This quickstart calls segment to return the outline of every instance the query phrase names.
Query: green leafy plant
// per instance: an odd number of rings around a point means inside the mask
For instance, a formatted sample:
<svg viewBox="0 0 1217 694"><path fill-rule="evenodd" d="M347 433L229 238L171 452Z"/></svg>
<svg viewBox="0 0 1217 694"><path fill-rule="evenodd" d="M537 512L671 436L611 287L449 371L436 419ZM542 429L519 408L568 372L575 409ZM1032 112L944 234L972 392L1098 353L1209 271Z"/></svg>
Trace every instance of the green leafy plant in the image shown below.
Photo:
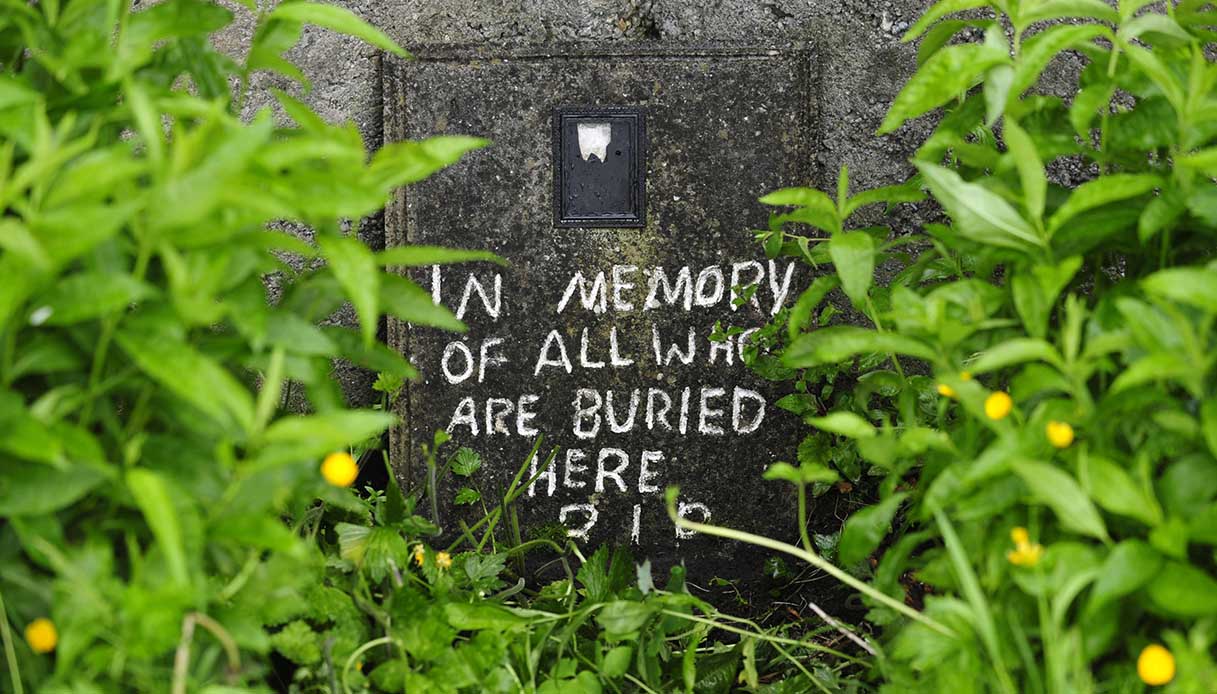
<svg viewBox="0 0 1217 694"><path fill-rule="evenodd" d="M824 496L839 477L872 483L876 500L846 520L838 558L868 603L876 679L885 691L979 691L1024 692L1135 691L1149 683L1180 692L1210 691L1217 678L1217 536L1217 379L1214 374L1217 309L1216 217L1217 67L1211 60L1217 13L1209 2L1134 3L941 1L929 9L904 38L921 40L917 70L894 100L880 133L941 109L939 121L913 159L919 176L908 185L852 194L843 168L836 198L805 188L778 190L761 201L784 209L759 236L769 256L789 255L834 272L818 277L752 347L752 362L767 377L793 380L795 392L780 402L814 429L798 450L799 466L776 464L768 475ZM916 203L919 186L928 189L950 221L894 238L883 227L850 226L868 203ZM1074 88L1062 98L1039 89L1047 65L1066 51L1084 60ZM802 549L764 539L766 545L824 566L804 532ZM699 526L701 531L758 542L726 529ZM886 284L872 280L881 265L895 270Z"/></svg>
<svg viewBox="0 0 1217 694"><path fill-rule="evenodd" d="M253 684L265 676L272 643L291 651L291 631L269 635L268 627L316 593L324 557L295 531L315 504L362 509L353 491L326 482L317 466L326 453L373 448L394 417L382 411L348 408L330 373L335 358L382 372L382 385L414 377L410 363L375 338L381 316L453 329L463 326L423 290L387 267L490 258L486 253L412 247L375 253L354 236L359 220L381 208L393 190L454 162L485 141L467 136L388 144L369 157L354 125L330 125L284 91L275 94L284 119L263 108L246 122L238 119L253 72L269 69L300 78L281 54L294 45L305 22L352 34L399 55L406 54L380 32L338 7L298 2L260 10L251 50L243 65L212 49L208 36L231 22L230 10L202 0L170 0L133 13L129 3L88 1L29 3L11 0L0 11L0 412L0 588L4 601L5 685L19 692L29 682L50 690L182 691L206 683ZM346 301L353 305L360 327L318 326ZM284 413L283 403L291 387L302 388L311 414ZM292 222L314 230L310 242L275 228Z"/></svg>

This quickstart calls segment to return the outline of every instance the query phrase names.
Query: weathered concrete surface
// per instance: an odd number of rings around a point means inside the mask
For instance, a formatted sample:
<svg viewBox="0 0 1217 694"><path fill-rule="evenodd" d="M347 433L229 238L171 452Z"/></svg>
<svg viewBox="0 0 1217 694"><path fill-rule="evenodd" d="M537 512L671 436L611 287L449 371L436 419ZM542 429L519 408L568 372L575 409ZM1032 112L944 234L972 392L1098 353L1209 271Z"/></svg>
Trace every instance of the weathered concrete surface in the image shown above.
<svg viewBox="0 0 1217 694"><path fill-rule="evenodd" d="M671 48L630 47L589 49L566 45L539 49L422 50L420 60L387 64L386 129L387 140L417 139L429 133L484 133L496 144L404 191L389 215L388 244L440 244L492 250L512 263L508 269L463 266L442 269L439 298L470 326L465 336L392 324L391 342L413 357L424 377L409 386L391 455L404 473L424 471L418 450L440 428L483 455L486 466L476 479L485 493L506 488L540 432L562 449L551 471L519 504L521 524L527 532L561 523L593 546L606 542L632 546L663 570L679 556L695 576L755 577L766 553L705 537L680 537L664 511L662 489L681 484L681 504L690 517L770 536L791 537L795 506L789 487L760 480L765 465L789 455L802 423L773 405L785 393L746 369L734 340L713 348L713 327L759 328L808 282L804 266L789 259L761 261L749 229L764 228L768 213L755 203L757 193L810 180L818 118L813 49ZM575 105L640 105L646 112L647 215L643 228L559 229L553 227L552 117L556 106ZM733 307L731 286L758 283L755 302ZM455 513L472 524L483 512L477 507L462 511L444 504L448 528ZM435 292L435 274L423 270L415 279ZM446 501L455 493L456 483L439 495Z"/></svg>
<svg viewBox="0 0 1217 694"><path fill-rule="evenodd" d="M531 46L560 43L640 45L784 44L797 40L815 46L820 126L815 136L810 184L830 183L841 163L849 165L853 181L858 188L902 181L912 172L905 160L926 128L914 125L884 139L873 136L891 99L915 66L915 48L898 43L899 36L928 3L923 0L712 0L694 3L680 0L422 0L385 2L344 0L341 4L385 31L411 51L448 45ZM312 88L303 98L330 121L353 120L372 146L380 143L383 129L377 52L357 40L308 26L300 43L289 55L311 80ZM243 57L252 36L253 16L233 3L238 20L217 41L218 47L233 55ZM348 367L338 372L349 398L357 404L372 401L371 375ZM248 112L272 102L266 87L295 88L282 77L261 73L255 77ZM362 234L374 246L383 244L383 224L377 219L365 223Z"/></svg>

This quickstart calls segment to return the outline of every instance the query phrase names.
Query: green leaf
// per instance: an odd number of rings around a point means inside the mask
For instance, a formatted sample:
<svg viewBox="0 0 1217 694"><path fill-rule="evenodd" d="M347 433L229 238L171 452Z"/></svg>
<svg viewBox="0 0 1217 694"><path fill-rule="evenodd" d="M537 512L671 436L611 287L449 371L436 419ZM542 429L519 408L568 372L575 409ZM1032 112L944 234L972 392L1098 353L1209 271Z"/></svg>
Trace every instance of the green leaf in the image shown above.
<svg viewBox="0 0 1217 694"><path fill-rule="evenodd" d="M317 25L341 33L356 37L376 47L404 58L410 57L408 53L394 42L388 35L364 21L349 10L334 5L306 2L292 2L278 5L271 14L269 18Z"/></svg>
<svg viewBox="0 0 1217 694"><path fill-rule="evenodd" d="M1186 563L1171 561L1162 569L1148 585L1148 594L1151 604L1163 613L1176 617L1187 618L1201 617L1217 614L1217 581L1200 569Z"/></svg>
<svg viewBox="0 0 1217 694"><path fill-rule="evenodd" d="M1109 389L1109 394L1114 394L1130 388L1152 382L1176 380L1186 383L1196 373L1195 366L1174 352L1157 352L1141 358L1131 364L1113 381Z"/></svg>
<svg viewBox="0 0 1217 694"><path fill-rule="evenodd" d="M54 467L45 464L0 458L0 464L4 471L0 476L0 517L33 516L52 513L71 505L107 479L106 475L96 468L86 465L69 465Z"/></svg>
<svg viewBox="0 0 1217 694"><path fill-rule="evenodd" d="M1038 2L1020 3L1020 10L1016 23L1019 28L1024 28L1035 22L1067 18L1090 18L1115 24L1119 22L1119 14L1102 0L1042 0Z"/></svg>
<svg viewBox="0 0 1217 694"><path fill-rule="evenodd" d="M1009 56L1003 51L990 44L965 43L946 46L934 54L915 72L896 97L878 131L880 135L894 131L906 121L924 114L960 96L975 84L991 67L1009 61Z"/></svg>
<svg viewBox="0 0 1217 694"><path fill-rule="evenodd" d="M928 29L932 25L939 20L949 15L973 9L990 6L992 4L987 0L940 0L924 11L916 22L906 32L901 39L902 43L914 40Z"/></svg>
<svg viewBox="0 0 1217 694"><path fill-rule="evenodd" d="M802 335L791 344L782 355L783 364L792 368L806 368L827 364L840 363L860 353L900 354L930 360L935 359L935 353L931 348L918 340L902 335L886 332L882 333L854 326L833 326Z"/></svg>
<svg viewBox="0 0 1217 694"><path fill-rule="evenodd" d="M1063 361L1055 348L1044 340L1036 338L1014 338L990 348L973 362L969 363L968 369L976 374L983 374L1013 365L1034 361L1044 362L1053 365L1059 369L1063 368Z"/></svg>
<svg viewBox="0 0 1217 694"><path fill-rule="evenodd" d="M1063 24L1046 28L1023 43L1011 88L1011 97L1017 97L1037 83L1043 70L1060 52L1089 42L1098 37L1111 37L1111 32L1107 27L1096 24Z"/></svg>
<svg viewBox="0 0 1217 694"><path fill-rule="evenodd" d="M474 451L466 447L461 447L454 455L451 470L454 474L464 477L469 477L479 470L482 466L482 461L480 455Z"/></svg>
<svg viewBox="0 0 1217 694"><path fill-rule="evenodd" d="M349 446L379 435L398 421L394 415L382 411L368 410L340 410L321 414L307 415L294 415L281 418L268 427L263 437L265 442L271 444L299 444L319 454L345 449Z"/></svg>
<svg viewBox="0 0 1217 694"><path fill-rule="evenodd" d="M1111 460L1095 455L1081 455L1079 462L1079 474L1083 485L1097 503L1108 511L1136 519L1152 527L1162 522L1163 516L1161 508L1157 500L1149 491L1138 485L1128 473Z"/></svg>
<svg viewBox="0 0 1217 694"><path fill-rule="evenodd" d="M1079 137L1089 142L1090 124L1100 109L1106 110L1116 87L1110 81L1086 86L1079 90L1075 96L1069 110L1069 120Z"/></svg>
<svg viewBox="0 0 1217 694"><path fill-rule="evenodd" d="M491 602L467 603L450 602L443 606L445 616L449 624L459 630L493 630L500 631L513 629L519 627L525 627L529 624L527 619L505 608Z"/></svg>
<svg viewBox="0 0 1217 694"><path fill-rule="evenodd" d="M904 184L876 188L864 191L850 198L845 206L844 214L847 218L860 208L873 204L884 203L890 205L900 203L911 203L923 201L927 197L921 188L919 179L914 179Z"/></svg>
<svg viewBox="0 0 1217 694"><path fill-rule="evenodd" d="M872 437L876 435L875 427L858 415L852 412L842 411L836 411L822 417L808 417L804 420L809 425L825 431L856 439Z"/></svg>
<svg viewBox="0 0 1217 694"><path fill-rule="evenodd" d="M473 489L465 487L458 490L454 499L454 503L458 505L472 505L478 502L481 498L480 493Z"/></svg>
<svg viewBox="0 0 1217 694"><path fill-rule="evenodd" d="M1217 397L1209 397L1202 403L1200 412L1201 428L1203 436L1213 457L1217 460Z"/></svg>
<svg viewBox="0 0 1217 694"><path fill-rule="evenodd" d="M1118 33L1119 38L1125 41L1133 39L1140 39L1146 43L1170 46L1176 46L1190 42L1195 39L1179 23L1169 16L1153 12L1149 12L1126 22L1120 26Z"/></svg>
<svg viewBox="0 0 1217 694"><path fill-rule="evenodd" d="M829 253L838 275L841 279L843 289L855 307L866 307L868 292L872 282L874 273L874 259L875 253L874 242L870 235L863 231L852 231L834 234L829 241Z"/></svg>
<svg viewBox="0 0 1217 694"><path fill-rule="evenodd" d="M178 584L185 585L189 583L189 576L181 527L172 500L172 493L166 482L156 473L145 469L135 468L127 472L127 485L137 505L144 516L163 554L171 576Z"/></svg>
<svg viewBox="0 0 1217 694"><path fill-rule="evenodd" d="M1178 302L1192 305L1208 313L1217 313L1217 269L1207 269L1196 267L1179 267L1159 271L1142 280L1142 287L1152 294Z"/></svg>
<svg viewBox="0 0 1217 694"><path fill-rule="evenodd" d="M1086 182L1074 189L1065 203L1053 213L1048 222L1048 232L1051 236L1068 221L1082 212L1111 203L1146 194L1162 185L1162 178L1148 174L1111 174Z"/></svg>
<svg viewBox="0 0 1217 694"><path fill-rule="evenodd" d="M450 263L458 263L478 261L487 261L506 266L506 261L492 252L480 250L467 250L433 246L407 245L389 248L376 254L377 262L382 266L414 267Z"/></svg>
<svg viewBox="0 0 1217 694"><path fill-rule="evenodd" d="M1064 527L1075 532L1106 541L1108 537L1105 525L1100 515L1087 495L1072 476L1053 465L1036 461L1022 460L1012 462L1012 467L1030 489L1037 500L1052 509Z"/></svg>
<svg viewBox="0 0 1217 694"><path fill-rule="evenodd" d="M633 655L633 647L629 645L623 645L610 649L604 656L600 670L603 675L610 678L615 678L623 676L628 671Z"/></svg>
<svg viewBox="0 0 1217 694"><path fill-rule="evenodd" d="M371 251L358 239L346 236L322 236L318 241L332 272L354 307L359 320L365 344L370 344L375 340L380 308L380 282L381 272Z"/></svg>
<svg viewBox="0 0 1217 694"><path fill-rule="evenodd" d="M829 275L825 274L815 278L801 294L790 311L787 326L787 332L789 340L793 341L811 321L812 315L822 302L827 293L840 285L840 281L836 274Z"/></svg>
<svg viewBox="0 0 1217 694"><path fill-rule="evenodd" d="M1184 89L1176 77L1156 54L1145 48L1126 42L1119 42L1125 54L1134 65L1138 69L1152 80L1160 89L1177 114L1186 112L1186 101Z"/></svg>
<svg viewBox="0 0 1217 694"><path fill-rule="evenodd" d="M650 618L655 609L648 603L636 601L616 600L608 603L597 613L596 620L605 631L612 637L618 637L638 631Z"/></svg>
<svg viewBox="0 0 1217 694"><path fill-rule="evenodd" d="M892 519L907 494L901 491L875 504L864 508L852 514L843 527L838 547L838 556L841 564L848 567L863 560L872 553L892 528Z"/></svg>
<svg viewBox="0 0 1217 694"><path fill-rule="evenodd" d="M442 305L434 303L431 294L408 279L400 276L386 274L381 277L380 302L385 312L409 323L434 327L457 332L463 332L467 329L466 325L455 317L450 310Z"/></svg>
<svg viewBox="0 0 1217 694"><path fill-rule="evenodd" d="M457 162L467 152L487 146L489 141L482 138L459 135L455 136L435 136L418 142L404 141L387 144L376 152L369 167L370 180L387 190L425 179L433 173Z"/></svg>
<svg viewBox="0 0 1217 694"><path fill-rule="evenodd" d="M1033 219L1038 219L1043 216L1047 187L1047 181L1043 165L1035 148L1034 143L1024 130L1013 120L1007 116L1004 126L1004 135L1019 174L1024 198L1024 206Z"/></svg>
<svg viewBox="0 0 1217 694"><path fill-rule="evenodd" d="M997 194L977 184L966 182L952 170L924 162L914 162L934 196L944 207L955 223L955 229L960 235L983 244L1022 250L1026 250L1028 246L1042 246L1043 242L1033 227Z"/></svg>
<svg viewBox="0 0 1217 694"><path fill-rule="evenodd" d="M134 330L117 333L116 341L141 369L171 392L221 423L233 422L244 431L249 431L253 424L254 412L253 398L243 384L212 359L198 352L186 342L175 342L162 337Z"/></svg>
<svg viewBox="0 0 1217 694"><path fill-rule="evenodd" d="M1164 558L1143 541L1133 539L1123 541L1115 546L1108 555L1103 564L1093 588L1085 610L1087 614L1092 614L1105 605L1137 590L1148 583L1160 571Z"/></svg>

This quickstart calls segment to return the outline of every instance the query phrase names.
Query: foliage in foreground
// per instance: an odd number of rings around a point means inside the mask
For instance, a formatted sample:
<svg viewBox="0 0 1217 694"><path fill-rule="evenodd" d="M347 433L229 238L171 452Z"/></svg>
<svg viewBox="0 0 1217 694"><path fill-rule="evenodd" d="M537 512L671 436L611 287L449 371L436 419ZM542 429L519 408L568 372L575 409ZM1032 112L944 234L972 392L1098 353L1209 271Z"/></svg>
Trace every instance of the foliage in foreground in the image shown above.
<svg viewBox="0 0 1217 694"><path fill-rule="evenodd" d="M836 554L870 604L876 677L883 691L1018 692L1138 691L1149 683L1173 692L1211 692L1217 684L1217 260L1217 66L1212 62L1217 14L1208 2L1188 0L1145 11L1146 2L941 0L911 29L905 40L921 38L918 70L896 98L880 132L942 107L941 121L913 159L920 175L914 184L852 194L843 168L835 198L807 188L777 190L761 202L787 208L759 235L769 255L789 255L836 272L816 279L767 332L752 359L761 374L794 382L794 393L781 402L814 429L798 448L799 467L778 463L768 473L820 498L840 478L874 485L878 499L848 518ZM917 202L924 185L951 220L896 239L886 227L855 226L855 213L870 204ZM1062 98L1037 90L1046 65L1065 50L1083 58L1076 88ZM804 535L804 548L782 548L817 565L827 565ZM871 327L840 318L844 302ZM892 269L891 282L875 284L876 267ZM1066 185L1071 165L1088 180ZM904 608L920 596L927 593L921 613ZM698 528L738 538L731 530ZM842 301L824 301L839 288Z"/></svg>

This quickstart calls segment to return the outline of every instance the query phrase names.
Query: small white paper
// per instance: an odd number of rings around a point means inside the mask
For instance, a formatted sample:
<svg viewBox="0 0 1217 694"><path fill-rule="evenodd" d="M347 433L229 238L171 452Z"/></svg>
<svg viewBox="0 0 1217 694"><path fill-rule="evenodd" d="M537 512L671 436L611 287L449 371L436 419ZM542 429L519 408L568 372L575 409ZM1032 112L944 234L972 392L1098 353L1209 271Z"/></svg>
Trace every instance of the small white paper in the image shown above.
<svg viewBox="0 0 1217 694"><path fill-rule="evenodd" d="M606 162L607 150L611 140L611 123L584 123L577 123L577 130L580 154L584 161L588 161L593 155L597 157L601 163Z"/></svg>

